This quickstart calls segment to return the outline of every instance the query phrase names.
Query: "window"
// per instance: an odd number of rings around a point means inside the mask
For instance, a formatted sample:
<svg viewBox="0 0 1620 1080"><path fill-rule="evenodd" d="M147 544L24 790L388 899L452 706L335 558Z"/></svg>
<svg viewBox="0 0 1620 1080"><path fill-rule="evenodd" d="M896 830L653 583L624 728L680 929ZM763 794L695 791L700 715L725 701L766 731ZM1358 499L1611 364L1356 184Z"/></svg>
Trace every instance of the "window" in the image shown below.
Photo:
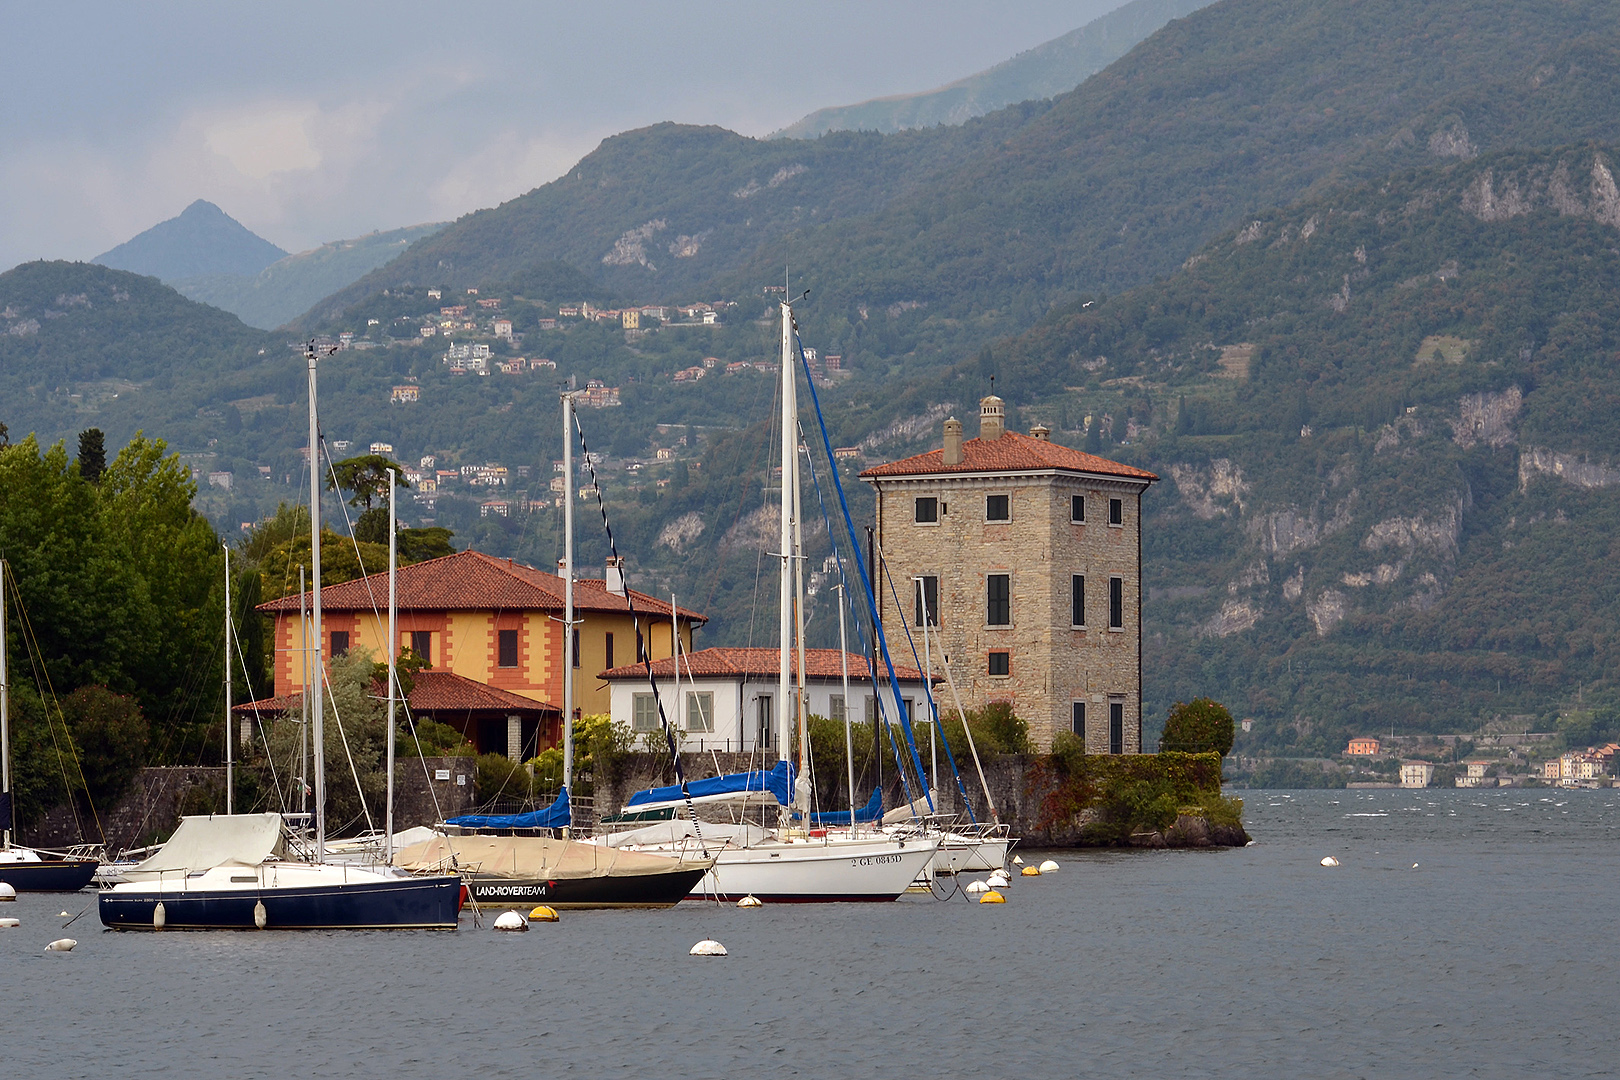
<svg viewBox="0 0 1620 1080"><path fill-rule="evenodd" d="M847 716L846 698L841 694L832 694L829 700L829 718L836 723L845 723Z"/></svg>
<svg viewBox="0 0 1620 1080"><path fill-rule="evenodd" d="M518 631L514 629L498 631L498 656L497 663L500 668L516 668L518 664Z"/></svg>
<svg viewBox="0 0 1620 1080"><path fill-rule="evenodd" d="M1009 495L1004 494L986 496L986 521L1010 521Z"/></svg>
<svg viewBox="0 0 1620 1080"><path fill-rule="evenodd" d="M1079 495L1073 495L1071 498L1071 523L1085 523L1085 496Z"/></svg>
<svg viewBox="0 0 1620 1080"><path fill-rule="evenodd" d="M869 723L876 724L880 714L877 696L867 695L866 700L866 718Z"/></svg>
<svg viewBox="0 0 1620 1080"><path fill-rule="evenodd" d="M1072 575L1071 580L1071 625L1075 627L1084 627L1086 622L1085 575Z"/></svg>
<svg viewBox="0 0 1620 1080"><path fill-rule="evenodd" d="M432 667L431 647L432 633L428 631L410 631L410 648L413 654L428 666Z"/></svg>
<svg viewBox="0 0 1620 1080"><path fill-rule="evenodd" d="M939 505L937 497L916 497L915 502L915 508L914 521L919 524L929 524L938 522L938 516Z"/></svg>
<svg viewBox="0 0 1620 1080"><path fill-rule="evenodd" d="M330 637L330 653L332 657L344 656L349 651L350 643L350 634L346 631L332 631Z"/></svg>
<svg viewBox="0 0 1620 1080"><path fill-rule="evenodd" d="M1123 500L1119 498L1109 498L1109 526L1122 526L1123 522Z"/></svg>
<svg viewBox="0 0 1620 1080"><path fill-rule="evenodd" d="M1109 583L1109 629L1114 630L1120 630L1124 628L1123 615L1123 579L1119 577L1111 577Z"/></svg>
<svg viewBox="0 0 1620 1080"><path fill-rule="evenodd" d="M939 624L939 592L937 576L924 576L914 579L915 590L913 626L927 625L936 628Z"/></svg>
<svg viewBox="0 0 1620 1080"><path fill-rule="evenodd" d="M577 669L581 667L581 661L580 638L578 628L572 629L572 654L571 661L572 667Z"/></svg>
<svg viewBox="0 0 1620 1080"><path fill-rule="evenodd" d="M1118 755L1123 753L1124 717L1124 705L1123 701L1114 700L1109 702L1109 750L1110 754Z"/></svg>
<svg viewBox="0 0 1620 1080"><path fill-rule="evenodd" d="M709 691L689 691L686 695L686 729L690 732L714 732L714 723L713 693Z"/></svg>
<svg viewBox="0 0 1620 1080"><path fill-rule="evenodd" d="M656 699L652 693L635 693L633 699L632 730L640 732L657 731L660 727Z"/></svg>
<svg viewBox="0 0 1620 1080"><path fill-rule="evenodd" d="M756 701L756 720L757 726L756 739L758 747L762 749L769 749L773 744L773 731L774 721L771 695L760 695Z"/></svg>
<svg viewBox="0 0 1620 1080"><path fill-rule="evenodd" d="M993 651L988 654L988 675L993 676L1010 676L1010 653L1006 651Z"/></svg>
<svg viewBox="0 0 1620 1080"><path fill-rule="evenodd" d="M1083 739L1085 735L1086 705L1085 701L1073 701L1071 705L1071 732Z"/></svg>
<svg viewBox="0 0 1620 1080"><path fill-rule="evenodd" d="M987 575L987 624L991 626L1010 626L1012 621L1010 615L1010 575L1004 574Z"/></svg>
<svg viewBox="0 0 1620 1080"><path fill-rule="evenodd" d="M614 667L614 637L613 633L609 632L605 634L604 643L604 667L610 669Z"/></svg>

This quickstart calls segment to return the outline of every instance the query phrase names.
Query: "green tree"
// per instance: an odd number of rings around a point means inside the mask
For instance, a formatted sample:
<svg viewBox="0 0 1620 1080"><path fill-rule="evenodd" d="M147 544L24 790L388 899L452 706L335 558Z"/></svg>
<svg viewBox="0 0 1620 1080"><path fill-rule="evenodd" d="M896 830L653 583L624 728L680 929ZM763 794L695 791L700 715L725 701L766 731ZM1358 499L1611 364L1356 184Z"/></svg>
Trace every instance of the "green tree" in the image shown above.
<svg viewBox="0 0 1620 1080"><path fill-rule="evenodd" d="M105 814L127 790L144 764L149 735L148 723L138 703L132 697L114 693L103 686L91 685L78 688L61 701L61 712L73 742L83 786L82 790L98 813Z"/></svg>
<svg viewBox="0 0 1620 1080"><path fill-rule="evenodd" d="M1160 752L1177 751L1187 753L1217 752L1224 756L1230 753L1234 739L1234 722L1228 709L1223 705L1208 698L1197 698L1190 702L1178 703L1170 710L1160 742Z"/></svg>
<svg viewBox="0 0 1620 1080"><path fill-rule="evenodd" d="M78 461L81 478L92 484L98 483L106 467L106 458L103 432L97 428L91 428L81 432L79 439Z"/></svg>
<svg viewBox="0 0 1620 1080"><path fill-rule="evenodd" d="M404 478L402 466L381 455L367 454L335 462L325 484L328 490L334 490L334 476L336 486L349 494L350 505L361 506L370 511L374 499L386 497L389 481L388 471L392 469L396 473L396 486L409 489L410 485Z"/></svg>

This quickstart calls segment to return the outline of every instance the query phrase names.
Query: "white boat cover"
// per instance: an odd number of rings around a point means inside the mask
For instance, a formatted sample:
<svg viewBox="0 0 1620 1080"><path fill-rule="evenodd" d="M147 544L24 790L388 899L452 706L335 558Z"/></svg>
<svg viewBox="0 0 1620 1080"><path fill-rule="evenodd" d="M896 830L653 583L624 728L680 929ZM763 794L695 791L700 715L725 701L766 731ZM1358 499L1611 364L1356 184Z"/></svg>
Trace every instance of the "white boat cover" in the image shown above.
<svg viewBox="0 0 1620 1080"><path fill-rule="evenodd" d="M473 834L453 836L437 836L397 851L393 865L411 871L441 869L449 866L483 875L525 879L569 879L612 875L617 877L667 873L687 865L704 865L699 859L688 862L669 855L616 850L589 843L548 838Z"/></svg>
<svg viewBox="0 0 1620 1080"><path fill-rule="evenodd" d="M930 810L927 798L918 798L910 803L902 805L885 813L882 819L882 825L910 822L915 819L928 817L934 811ZM938 806L937 793L935 799L935 806Z"/></svg>
<svg viewBox="0 0 1620 1080"><path fill-rule="evenodd" d="M193 816L183 817L177 830L159 850L123 873L124 880L135 881L154 879L165 873L202 871L226 864L258 865L270 857L285 857L281 816L275 812L262 814Z"/></svg>
<svg viewBox="0 0 1620 1080"><path fill-rule="evenodd" d="M690 819L660 822L632 830L607 835L603 841L607 846L616 848L646 845L672 845L690 841L694 846L698 835ZM750 847L772 838L773 834L769 830L750 824L705 823L701 824L701 836L705 844L722 845L728 843L734 847Z"/></svg>

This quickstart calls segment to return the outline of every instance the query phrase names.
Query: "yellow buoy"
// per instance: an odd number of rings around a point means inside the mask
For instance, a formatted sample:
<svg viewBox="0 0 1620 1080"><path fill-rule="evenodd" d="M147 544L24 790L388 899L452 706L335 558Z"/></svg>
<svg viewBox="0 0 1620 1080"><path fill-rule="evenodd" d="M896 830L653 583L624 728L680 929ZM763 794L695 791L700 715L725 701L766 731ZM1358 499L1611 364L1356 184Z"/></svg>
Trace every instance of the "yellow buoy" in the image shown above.
<svg viewBox="0 0 1620 1080"><path fill-rule="evenodd" d="M739 908L759 908L763 906L762 901L751 895L747 895L739 899L736 906Z"/></svg>
<svg viewBox="0 0 1620 1080"><path fill-rule="evenodd" d="M555 922L559 921L559 915L555 909L546 905L539 905L532 909L529 916L532 921L549 922Z"/></svg>
<svg viewBox="0 0 1620 1080"><path fill-rule="evenodd" d="M999 892L993 889L979 895L978 903L983 904L998 904L1005 903L1005 897Z"/></svg>
<svg viewBox="0 0 1620 1080"><path fill-rule="evenodd" d="M1033 866L1023 866L1020 872L1020 876L1031 877L1040 875L1042 871L1038 868Z"/></svg>

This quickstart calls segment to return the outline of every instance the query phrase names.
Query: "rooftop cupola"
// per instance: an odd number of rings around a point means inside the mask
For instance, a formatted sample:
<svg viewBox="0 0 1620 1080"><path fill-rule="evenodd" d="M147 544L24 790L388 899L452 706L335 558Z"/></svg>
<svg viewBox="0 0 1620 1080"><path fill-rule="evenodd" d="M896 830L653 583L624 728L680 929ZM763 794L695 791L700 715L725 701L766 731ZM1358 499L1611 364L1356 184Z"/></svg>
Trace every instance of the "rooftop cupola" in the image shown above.
<svg viewBox="0 0 1620 1080"><path fill-rule="evenodd" d="M962 443L963 424L952 416L943 423L943 464L948 466L959 465L963 462Z"/></svg>
<svg viewBox="0 0 1620 1080"><path fill-rule="evenodd" d="M981 398L980 439L984 441L994 441L999 439L1005 431L1005 408L1003 399L994 395Z"/></svg>
<svg viewBox="0 0 1620 1080"><path fill-rule="evenodd" d="M1050 441L1051 429L1044 425L1037 424L1030 429L1030 435L1035 439L1039 441Z"/></svg>

